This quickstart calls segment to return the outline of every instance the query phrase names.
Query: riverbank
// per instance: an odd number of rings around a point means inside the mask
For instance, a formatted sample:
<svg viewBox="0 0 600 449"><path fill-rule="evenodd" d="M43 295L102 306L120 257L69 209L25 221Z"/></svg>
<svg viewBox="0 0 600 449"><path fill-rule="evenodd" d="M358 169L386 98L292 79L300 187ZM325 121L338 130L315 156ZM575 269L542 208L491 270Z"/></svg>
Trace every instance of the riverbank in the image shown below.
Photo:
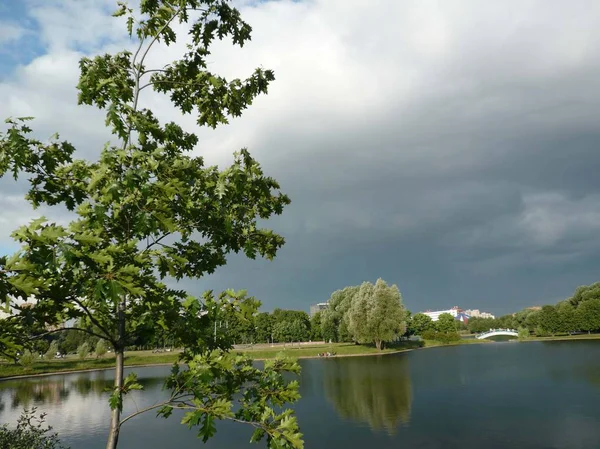
<svg viewBox="0 0 600 449"><path fill-rule="evenodd" d="M430 341L421 342L415 341L403 341L392 345L380 351L373 346L342 343L325 344L321 343L281 346L259 345L249 348L233 350L242 353L257 361L261 361L273 358L280 354L300 359L319 358L319 353L335 353L335 357L349 357L393 354L428 347L449 346L440 342ZM36 361L29 367L5 363L0 363L0 379L7 380L28 377L45 376L78 372L87 372L111 369L114 365L114 356L108 354L104 358L80 360L75 356L71 356L65 359ZM125 353L125 367L136 367L170 365L177 360L179 352L155 353L151 351L133 351ZM453 343L458 344L486 343L485 341L471 339Z"/></svg>
<svg viewBox="0 0 600 449"><path fill-rule="evenodd" d="M459 341L447 344L435 341L427 340L423 342L413 341L405 341L394 344L380 351L373 346L339 343L327 344L321 343L281 346L259 345L249 348L233 350L247 355L257 361L265 360L273 358L280 354L300 359L320 358L318 354L326 352L335 353L335 357L349 357L394 354L418 349L422 349L469 344L484 344L493 342L489 340L480 340L473 338L464 338ZM114 368L114 356L108 355L103 358L80 360L74 356L65 359L36 361L29 367L5 363L0 363L0 380L6 380L19 378L104 370ZM125 353L125 367L137 367L170 365L177 360L179 352L171 352L155 353L151 351L133 351ZM582 334L573 336L531 337L521 342L540 341L560 341L600 339L600 334Z"/></svg>

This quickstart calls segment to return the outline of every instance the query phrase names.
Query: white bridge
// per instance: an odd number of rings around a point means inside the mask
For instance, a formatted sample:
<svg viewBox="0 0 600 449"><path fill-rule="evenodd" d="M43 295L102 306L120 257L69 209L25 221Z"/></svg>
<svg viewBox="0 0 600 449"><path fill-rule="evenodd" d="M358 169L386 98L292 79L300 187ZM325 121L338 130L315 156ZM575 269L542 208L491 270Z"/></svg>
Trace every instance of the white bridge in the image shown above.
<svg viewBox="0 0 600 449"><path fill-rule="evenodd" d="M511 336L518 337L518 331L513 329L491 329L487 331L480 334L475 337L478 339L483 339L492 337L497 336Z"/></svg>

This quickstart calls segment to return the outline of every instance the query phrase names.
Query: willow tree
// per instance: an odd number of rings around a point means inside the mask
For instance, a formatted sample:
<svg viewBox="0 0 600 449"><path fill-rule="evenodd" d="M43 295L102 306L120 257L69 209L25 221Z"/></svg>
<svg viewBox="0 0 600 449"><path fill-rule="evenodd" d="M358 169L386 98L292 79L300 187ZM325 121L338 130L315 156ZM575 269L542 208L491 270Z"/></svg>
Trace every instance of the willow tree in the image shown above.
<svg viewBox="0 0 600 449"><path fill-rule="evenodd" d="M380 278L375 284L364 282L353 299L347 314L348 328L353 337L360 343L374 343L377 349L381 350L386 342L390 342L396 337L402 335L406 332L406 312L399 289L396 285L388 286L386 282Z"/></svg>
<svg viewBox="0 0 600 449"><path fill-rule="evenodd" d="M34 206L64 206L72 212L72 222L62 225L40 218L14 231L13 237L21 246L16 254L0 259L0 288L18 314L10 320L12 330L26 325L49 326L71 319L88 321L83 330L107 342L115 351L115 383L109 403L112 410L107 449L116 449L121 427L130 417L122 417L124 394L140 387L134 376L123 377L124 351L140 329L171 329L186 346L181 360L190 368L179 372L176 364L167 385L173 390L169 400L155 407L166 417L176 408L186 408L185 423L199 428L199 434L205 441L215 433L215 419L229 419L250 424L254 430L253 441L265 437L272 447L302 447L301 435L291 411L276 412L284 403L298 399L297 382L284 380L284 371L299 369L293 361L279 360L265 365L264 372L253 367L250 360L229 352L229 340L215 336L207 326L225 308L247 318L255 312L259 302L240 293L227 291L215 299L211 291L199 299L169 285L168 279L199 278L225 264L229 252L242 252L247 256L273 258L285 239L270 230L259 228L258 221L280 213L290 201L273 178L267 176L245 148L238 152L229 168L205 167L202 158L191 155L199 138L174 122L161 123L152 110L139 107L142 96L151 90L166 95L180 113L196 115L198 125L214 127L240 115L259 94L264 94L275 75L270 70L256 69L246 80L228 80L207 70L207 61L214 40L228 38L241 47L250 39L251 28L227 0L141 0L136 10L120 2L115 17L123 17L135 49L80 60L79 104L103 109L114 138L101 149L97 160L77 159L75 146L55 135L45 142L35 138L26 118L8 119L8 130L0 136L0 174L9 173L29 181L28 201ZM163 67L147 67L148 56L159 46L169 46L183 37L176 34L177 22L188 29L187 51L178 59ZM13 334L0 338L3 352L11 352L14 338ZM33 300L35 306L25 308L20 304Z"/></svg>

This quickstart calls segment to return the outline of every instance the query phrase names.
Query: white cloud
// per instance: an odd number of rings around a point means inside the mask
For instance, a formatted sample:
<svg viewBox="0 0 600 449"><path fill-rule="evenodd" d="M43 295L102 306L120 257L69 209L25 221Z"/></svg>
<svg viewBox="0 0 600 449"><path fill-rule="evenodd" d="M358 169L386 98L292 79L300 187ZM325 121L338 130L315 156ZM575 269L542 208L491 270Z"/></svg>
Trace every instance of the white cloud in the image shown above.
<svg viewBox="0 0 600 449"><path fill-rule="evenodd" d="M0 21L0 45L7 45L14 41L18 40L26 34L26 29L15 24L10 22Z"/></svg>

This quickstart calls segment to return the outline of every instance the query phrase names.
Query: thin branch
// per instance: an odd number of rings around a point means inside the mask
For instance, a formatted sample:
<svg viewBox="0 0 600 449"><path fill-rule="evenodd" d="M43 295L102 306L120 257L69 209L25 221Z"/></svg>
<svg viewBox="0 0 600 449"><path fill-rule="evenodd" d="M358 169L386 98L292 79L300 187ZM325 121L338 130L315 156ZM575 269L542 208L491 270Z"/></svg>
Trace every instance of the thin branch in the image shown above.
<svg viewBox="0 0 600 449"><path fill-rule="evenodd" d="M105 340L107 340L106 336L99 334L87 329L75 327L71 327L67 328L62 328L56 329L39 334L31 337L31 339L37 340L46 336L60 332L73 331L80 331L99 338ZM112 344L112 338L110 341Z"/></svg>
<svg viewBox="0 0 600 449"><path fill-rule="evenodd" d="M147 407L141 410L135 412L120 421L119 426L121 426L126 422L131 419L141 414L167 405L170 401L170 400L164 402Z"/></svg>
<svg viewBox="0 0 600 449"><path fill-rule="evenodd" d="M73 296L73 301L79 305L79 306L84 312L88 317L92 323L100 329L105 335L104 339L108 339L113 345L116 343L111 334L93 315L90 311L81 301L74 297Z"/></svg>
<svg viewBox="0 0 600 449"><path fill-rule="evenodd" d="M171 233L173 232L166 232L168 233L164 234L160 237L149 244L147 246L145 250L143 251L147 251L148 250L152 247L158 244L159 244L162 246L167 246L165 245L160 243L163 239L173 234Z"/></svg>

